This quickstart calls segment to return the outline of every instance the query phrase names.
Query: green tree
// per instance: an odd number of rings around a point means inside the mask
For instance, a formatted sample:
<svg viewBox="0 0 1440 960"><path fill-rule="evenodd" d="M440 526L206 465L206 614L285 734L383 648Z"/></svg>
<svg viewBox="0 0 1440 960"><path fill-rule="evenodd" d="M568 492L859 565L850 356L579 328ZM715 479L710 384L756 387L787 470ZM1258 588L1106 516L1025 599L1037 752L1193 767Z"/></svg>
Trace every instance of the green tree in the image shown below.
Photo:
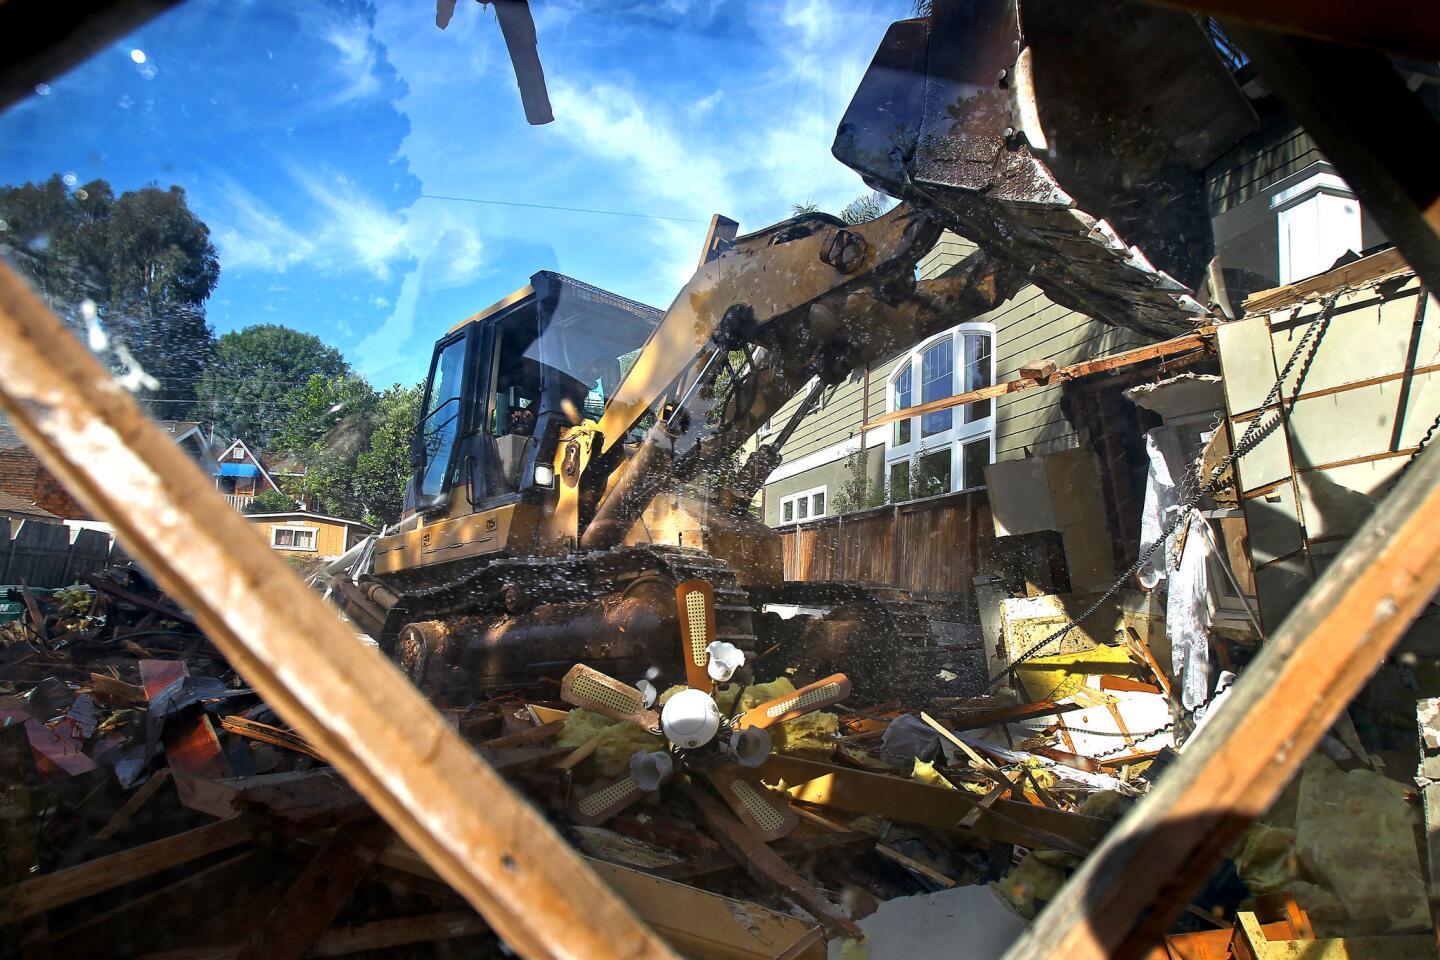
<svg viewBox="0 0 1440 960"><path fill-rule="evenodd" d="M296 498L272 489L266 489L255 496L244 508L244 513L281 513L296 510Z"/></svg>
<svg viewBox="0 0 1440 960"><path fill-rule="evenodd" d="M205 320L204 304L219 280L219 262L206 225L189 209L183 188L150 186L116 195L105 180L96 180L70 191L58 174L43 182L0 187L0 247L41 294L50 307L82 335L93 318L108 336L106 361L118 372L137 365L158 384L140 396L155 415L179 419L191 414L193 386L209 360L213 336Z"/></svg>
<svg viewBox="0 0 1440 960"><path fill-rule="evenodd" d="M261 449L274 449L277 435L299 406L307 402L307 389L312 377L327 379L348 376L350 368L339 351L313 336L277 324L254 325L223 335L215 342L212 365L201 377L195 394L203 411L223 435L242 438Z"/></svg>
<svg viewBox="0 0 1440 960"><path fill-rule="evenodd" d="M362 507L364 519L372 523L394 523L400 518L405 488L411 473L410 442L418 421L424 384L409 387L394 385L379 395L375 413L375 427L367 447L357 458L354 473L355 495Z"/></svg>
<svg viewBox="0 0 1440 960"><path fill-rule="evenodd" d="M876 191L872 191L853 200L840 211L839 217L848 224L855 225L872 221L885 214L894 203L889 197Z"/></svg>

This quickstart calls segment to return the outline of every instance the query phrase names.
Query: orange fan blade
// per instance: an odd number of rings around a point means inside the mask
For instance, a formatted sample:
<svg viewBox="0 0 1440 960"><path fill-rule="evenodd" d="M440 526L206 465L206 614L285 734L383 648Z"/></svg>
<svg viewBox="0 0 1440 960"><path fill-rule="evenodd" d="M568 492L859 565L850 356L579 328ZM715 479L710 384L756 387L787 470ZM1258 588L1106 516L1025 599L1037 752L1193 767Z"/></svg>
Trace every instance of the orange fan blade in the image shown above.
<svg viewBox="0 0 1440 960"><path fill-rule="evenodd" d="M618 779L599 782L585 791L573 794L569 807L570 818L576 823L583 826L597 826L619 813L640 799L645 793L628 773Z"/></svg>
<svg viewBox="0 0 1440 960"><path fill-rule="evenodd" d="M561 698L564 702L593 711L616 720L631 720L651 730L658 726L658 717L655 712L646 709L643 694L637 689L582 664L576 664L563 678L561 686Z"/></svg>
<svg viewBox="0 0 1440 960"><path fill-rule="evenodd" d="M768 787L751 771L734 764L728 764L711 769L707 775L722 798L741 821L765 842L772 842L789 834L798 823L799 817L790 805L786 795Z"/></svg>
<svg viewBox="0 0 1440 960"><path fill-rule="evenodd" d="M716 639L716 622L713 587L707 582L702 580L690 580L679 584L676 593L687 686L709 692L714 688L707 670L709 660L708 645Z"/></svg>
<svg viewBox="0 0 1440 960"><path fill-rule="evenodd" d="M793 693L759 705L747 711L740 719L738 725L742 727L768 727L800 715L841 702L851 693L851 682L845 674L835 674L797 690Z"/></svg>

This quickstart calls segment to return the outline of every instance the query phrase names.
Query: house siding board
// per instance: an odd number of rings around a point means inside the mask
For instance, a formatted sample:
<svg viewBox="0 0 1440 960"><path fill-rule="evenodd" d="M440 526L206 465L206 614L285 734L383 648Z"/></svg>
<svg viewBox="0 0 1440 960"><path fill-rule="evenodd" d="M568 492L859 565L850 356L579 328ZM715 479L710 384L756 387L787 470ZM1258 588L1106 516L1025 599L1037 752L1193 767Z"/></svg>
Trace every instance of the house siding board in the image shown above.
<svg viewBox="0 0 1440 960"><path fill-rule="evenodd" d="M276 528L312 528L316 530L316 550L312 551L286 549L278 551L286 555L303 556L338 556L344 553L346 548L346 525L331 523L310 518L298 518L293 520L280 519L254 522L268 545L272 544L272 531Z"/></svg>
<svg viewBox="0 0 1440 960"><path fill-rule="evenodd" d="M833 500L849 477L846 461L842 459L812 469L769 485L765 489L764 521L771 526L781 526L780 500L798 492L823 486L827 487L826 508L830 511ZM880 456L872 452L872 460L879 460Z"/></svg>

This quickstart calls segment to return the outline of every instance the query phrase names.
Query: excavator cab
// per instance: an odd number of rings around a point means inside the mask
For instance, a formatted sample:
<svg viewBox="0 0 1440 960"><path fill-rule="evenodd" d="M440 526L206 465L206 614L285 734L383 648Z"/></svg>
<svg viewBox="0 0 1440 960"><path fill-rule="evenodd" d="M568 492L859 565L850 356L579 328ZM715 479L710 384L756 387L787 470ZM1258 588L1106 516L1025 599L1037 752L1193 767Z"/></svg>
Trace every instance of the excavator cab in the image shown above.
<svg viewBox="0 0 1440 960"><path fill-rule="evenodd" d="M412 474L406 497L406 513L436 518L458 516L519 502L544 503L555 492L554 454L563 432L584 422L600 420L607 401L663 315L660 311L549 271L535 273L529 285L453 328L436 345L427 379L421 417L411 443Z"/></svg>

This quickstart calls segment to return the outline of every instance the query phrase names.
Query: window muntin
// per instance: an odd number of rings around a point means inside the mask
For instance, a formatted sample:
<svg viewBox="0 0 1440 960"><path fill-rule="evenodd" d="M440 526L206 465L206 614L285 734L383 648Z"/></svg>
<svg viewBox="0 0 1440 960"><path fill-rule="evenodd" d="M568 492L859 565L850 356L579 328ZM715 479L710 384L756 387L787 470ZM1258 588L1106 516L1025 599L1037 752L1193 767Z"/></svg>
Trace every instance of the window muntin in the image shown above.
<svg viewBox="0 0 1440 960"><path fill-rule="evenodd" d="M962 334L964 363L962 392L968 392L990 386L993 382L992 334L977 332ZM984 420L991 415L992 400L987 399L968 404L964 407L964 421L968 424Z"/></svg>
<svg viewBox="0 0 1440 960"><path fill-rule="evenodd" d="M953 340L948 337L923 350L921 357L922 382L921 387L921 403L936 401L954 395L954 361ZM924 414L921 419L921 437L928 437L950 429L953 424L953 409Z"/></svg>
<svg viewBox="0 0 1440 960"><path fill-rule="evenodd" d="M901 367L893 382L893 394L891 410L899 410L913 405L912 375L913 365L908 359ZM911 438L912 422L909 418L898 422L894 425L893 436L893 443L897 445L910 443Z"/></svg>
<svg viewBox="0 0 1440 960"><path fill-rule="evenodd" d="M271 546L279 549L309 551L316 551L317 529L312 527L272 527L271 532Z"/></svg>
<svg viewBox="0 0 1440 960"><path fill-rule="evenodd" d="M817 519L825 516L828 505L828 484L780 497L780 523L788 523Z"/></svg>

